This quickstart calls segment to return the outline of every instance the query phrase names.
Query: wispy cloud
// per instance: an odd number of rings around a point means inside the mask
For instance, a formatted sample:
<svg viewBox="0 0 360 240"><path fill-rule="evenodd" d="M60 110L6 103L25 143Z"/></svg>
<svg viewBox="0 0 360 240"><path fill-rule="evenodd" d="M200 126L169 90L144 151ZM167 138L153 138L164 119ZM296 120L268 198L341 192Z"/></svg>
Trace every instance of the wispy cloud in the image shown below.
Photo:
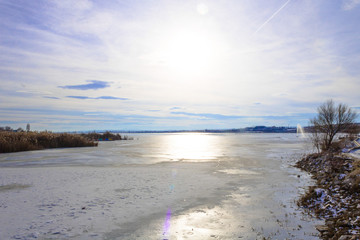
<svg viewBox="0 0 360 240"><path fill-rule="evenodd" d="M93 80L87 80L88 84L73 85L59 86L59 88L69 89L84 90L94 90L101 89L105 88L110 87L110 83L105 81Z"/></svg>
<svg viewBox="0 0 360 240"><path fill-rule="evenodd" d="M123 98L111 96L104 96L96 97L80 96L67 96L67 98L82 99L97 99L112 100L130 100L127 98Z"/></svg>
<svg viewBox="0 0 360 240"><path fill-rule="evenodd" d="M303 118L304 116L308 117L314 115L311 113L296 114L286 115L261 115L257 116L243 115L226 115L220 114L200 113L179 112L171 112L171 114L187 116L192 117L198 117L201 119L209 119L222 120L243 119L257 119L274 120L295 119Z"/></svg>
<svg viewBox="0 0 360 240"><path fill-rule="evenodd" d="M344 0L343 3L343 9L346 10L351 10L358 6L359 4L360 6L360 0Z"/></svg>
<svg viewBox="0 0 360 240"><path fill-rule="evenodd" d="M206 118L217 119L235 119L246 118L243 116L234 116L218 114L204 113L198 113L180 112L171 112L171 114L180 115L182 115L194 117Z"/></svg>
<svg viewBox="0 0 360 240"><path fill-rule="evenodd" d="M61 98L50 96L43 96L43 98L54 99L59 99Z"/></svg>
<svg viewBox="0 0 360 240"><path fill-rule="evenodd" d="M24 89L26 90L18 90L15 92L28 94L39 95L49 95L54 93L47 91L32 90L28 90Z"/></svg>
<svg viewBox="0 0 360 240"><path fill-rule="evenodd" d="M122 98L110 96L99 96L101 97L97 97L93 99L100 99L115 100L130 100L127 98Z"/></svg>
<svg viewBox="0 0 360 240"><path fill-rule="evenodd" d="M67 98L81 99L92 99L90 97L84 96L67 96Z"/></svg>

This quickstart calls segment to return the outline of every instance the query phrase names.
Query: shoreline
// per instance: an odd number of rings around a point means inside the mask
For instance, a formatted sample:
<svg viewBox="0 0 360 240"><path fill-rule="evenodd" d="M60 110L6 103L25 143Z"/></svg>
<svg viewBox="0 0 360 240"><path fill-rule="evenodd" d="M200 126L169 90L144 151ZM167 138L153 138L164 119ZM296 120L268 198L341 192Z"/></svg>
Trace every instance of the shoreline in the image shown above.
<svg viewBox="0 0 360 240"><path fill-rule="evenodd" d="M360 159L348 154L321 153L323 154L310 154L305 157L296 163L296 167L311 174L316 183L315 185L309 187L305 194L298 200L298 205L311 214L321 219L325 220L325 225L320 225L316 226L322 239L328 239L351 240L360 238L360 175Z"/></svg>

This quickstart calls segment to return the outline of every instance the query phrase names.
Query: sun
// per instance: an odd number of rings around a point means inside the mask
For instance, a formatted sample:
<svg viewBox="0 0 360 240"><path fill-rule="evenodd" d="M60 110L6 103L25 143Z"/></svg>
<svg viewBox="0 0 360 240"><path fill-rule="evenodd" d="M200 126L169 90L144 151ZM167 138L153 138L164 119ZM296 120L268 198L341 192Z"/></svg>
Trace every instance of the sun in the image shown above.
<svg viewBox="0 0 360 240"><path fill-rule="evenodd" d="M197 12L202 15L203 15L207 14L209 10L207 6L208 5L203 4L205 3L201 3L197 5Z"/></svg>
<svg viewBox="0 0 360 240"><path fill-rule="evenodd" d="M167 60L171 68L187 69L187 71L193 71L202 69L210 64L213 53L214 47L210 36L203 32L196 31L192 29L182 29L174 33L174 34L169 40Z"/></svg>
<svg viewBox="0 0 360 240"><path fill-rule="evenodd" d="M209 13L206 4L199 4L195 6L196 11L192 12L190 11L184 14L173 16L171 21L162 23L159 27L159 35L153 35L149 42L150 50L144 58L153 66L157 66L160 69L167 69L167 73L180 77L197 76L201 75L205 77L204 73L210 74L213 69L219 66L219 62L229 51L228 47L225 40L226 38L221 29L213 17Z"/></svg>
<svg viewBox="0 0 360 240"><path fill-rule="evenodd" d="M173 28L169 35L166 36L166 40L162 46L164 61L166 64L172 71L190 74L205 72L212 68L219 56L218 56L221 51L221 43L219 40L219 35L215 32L210 30L204 26L198 25L191 26L191 24L185 24L182 26Z"/></svg>

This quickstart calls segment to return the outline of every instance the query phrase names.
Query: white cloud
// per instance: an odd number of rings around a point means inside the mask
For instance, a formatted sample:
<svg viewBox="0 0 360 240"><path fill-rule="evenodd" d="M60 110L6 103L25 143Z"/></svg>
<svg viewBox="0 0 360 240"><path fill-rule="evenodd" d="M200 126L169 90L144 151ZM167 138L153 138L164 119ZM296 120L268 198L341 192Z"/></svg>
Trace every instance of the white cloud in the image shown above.
<svg viewBox="0 0 360 240"><path fill-rule="evenodd" d="M207 1L206 5L212 10L201 16L196 10L196 3L177 2L158 4L126 2L125 7L114 2L111 7L90 1L59 1L54 5L48 4L50 11L41 16L46 27L17 19L10 27L14 32L1 36L8 42L17 44L0 44L0 60L4 63L0 68L2 86L10 92L1 98L0 107L35 106L47 109L96 112L100 110L109 114L135 115L170 118L169 109L175 105L189 112L234 115L260 116L312 111L310 104L332 96L351 105L360 100L355 91L359 86L356 68L349 74L350 65L358 66L359 58L344 56L341 51L347 51L346 39L353 39L358 32L347 32L341 42L333 37L336 31L341 32L343 25L329 25L319 17L320 7L333 7L328 1L314 5L311 14L303 15L310 2L288 0L272 6L255 1L235 1L217 6L218 1ZM75 89L61 89L57 86L84 84L89 78L113 83L109 88L86 91L87 100L70 99L65 96L81 96ZM131 99L127 101L94 100L99 96L113 96ZM360 0L343 3L349 8L358 4ZM253 35L266 18L266 26ZM292 103L304 103L305 107L294 107ZM43 96L51 96L59 99L44 99ZM171 124L179 124L175 120L171 120ZM263 104L254 106L255 101ZM72 9L72 2L77 6ZM0 24L0 31L5 28Z"/></svg>
<svg viewBox="0 0 360 240"><path fill-rule="evenodd" d="M344 0L343 3L342 9L343 8L345 10L351 10L358 6L360 4L360 0Z"/></svg>
<svg viewBox="0 0 360 240"><path fill-rule="evenodd" d="M51 4L54 4L56 7L57 8L69 11L75 11L73 10L80 11L85 11L90 9L93 7L93 3L91 1L87 0L75 0L77 1L69 0L54 0L56 1L52 1Z"/></svg>

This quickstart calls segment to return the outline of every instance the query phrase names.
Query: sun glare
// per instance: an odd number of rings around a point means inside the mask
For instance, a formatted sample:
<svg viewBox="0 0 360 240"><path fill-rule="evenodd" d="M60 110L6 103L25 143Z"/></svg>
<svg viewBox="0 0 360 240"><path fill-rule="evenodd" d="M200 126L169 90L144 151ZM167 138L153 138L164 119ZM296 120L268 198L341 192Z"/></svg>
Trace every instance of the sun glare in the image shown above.
<svg viewBox="0 0 360 240"><path fill-rule="evenodd" d="M212 66L217 57L217 55L220 49L217 40L217 36L204 29L187 27L188 28L180 28L174 29L174 33L167 37L166 45L164 46L165 56L165 61L170 68L174 71L190 74L197 73L202 73L208 71Z"/></svg>
<svg viewBox="0 0 360 240"><path fill-rule="evenodd" d="M166 142L164 142L164 151L167 156L172 159L176 161L180 160L197 161L205 161L214 160L218 154L216 146L217 146L217 138L213 136L204 134L188 133L178 134L170 135L166 137Z"/></svg>
<svg viewBox="0 0 360 240"><path fill-rule="evenodd" d="M204 15L208 13L208 8L205 4L201 3L197 5L197 12L202 15Z"/></svg>
<svg viewBox="0 0 360 240"><path fill-rule="evenodd" d="M173 16L171 21L159 24L159 34L154 34L149 37L149 47L147 53L141 56L147 63L148 65L160 67L159 69L166 69L166 73L171 74L173 78L191 79L200 75L204 77L212 76L213 71L221 66L218 64L229 55L229 45L226 39L226 35L222 31L209 13L208 8L205 4L197 4L194 12L186 12Z"/></svg>
<svg viewBox="0 0 360 240"><path fill-rule="evenodd" d="M202 67L207 65L210 59L212 51L210 41L205 35L190 31L181 31L176 33L173 37L170 42L169 51L169 61L172 66L194 69Z"/></svg>

